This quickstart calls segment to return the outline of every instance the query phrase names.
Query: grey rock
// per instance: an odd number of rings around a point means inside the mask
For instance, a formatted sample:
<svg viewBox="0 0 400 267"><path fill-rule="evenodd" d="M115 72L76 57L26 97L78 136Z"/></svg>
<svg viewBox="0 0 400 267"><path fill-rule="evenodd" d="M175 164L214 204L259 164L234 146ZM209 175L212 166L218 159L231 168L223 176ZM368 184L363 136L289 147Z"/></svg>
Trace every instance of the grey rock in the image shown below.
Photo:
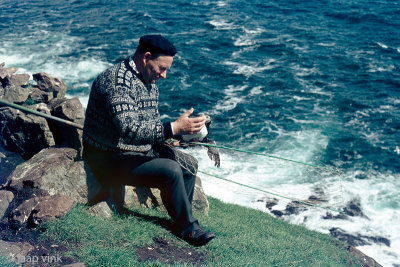
<svg viewBox="0 0 400 267"><path fill-rule="evenodd" d="M277 205L279 202L279 200L275 198L268 198L266 201L266 208L267 208L271 211L273 207Z"/></svg>
<svg viewBox="0 0 400 267"><path fill-rule="evenodd" d="M8 68L0 68L0 79L4 80L7 76L11 76L12 75L17 71L18 71L18 68L14 67L10 67Z"/></svg>
<svg viewBox="0 0 400 267"><path fill-rule="evenodd" d="M15 168L18 165L23 162L24 162L23 158L17 153L5 150L0 144L0 186L5 185L8 179L8 177Z"/></svg>
<svg viewBox="0 0 400 267"><path fill-rule="evenodd" d="M42 150L27 161L17 166L9 178L11 188L19 192L23 191L32 190L37 195L54 195L59 193L70 197L80 203L86 203L86 201L99 191L100 186L92 174L83 161L76 161L77 155L77 150L70 148L61 148L51 147Z"/></svg>
<svg viewBox="0 0 400 267"><path fill-rule="evenodd" d="M12 75L7 75L4 79L4 83L7 87L7 85L21 86L25 86L29 85L30 74L14 74Z"/></svg>
<svg viewBox="0 0 400 267"><path fill-rule="evenodd" d="M59 118L74 122L83 126L85 117L85 113L81 103L77 97L70 99L56 99L50 102L49 105L52 115ZM64 145L75 149L81 152L82 146L82 131L72 126L62 124L53 122L49 122L52 131L57 145Z"/></svg>
<svg viewBox="0 0 400 267"><path fill-rule="evenodd" d="M353 200L349 201L344 209L344 212L348 215L353 217L357 216L360 217L369 218L363 213L361 204L359 199L351 199Z"/></svg>
<svg viewBox="0 0 400 267"><path fill-rule="evenodd" d="M49 103L53 98L53 93L51 92L47 92L43 91L38 88L33 88L32 92L29 94L29 98L37 103Z"/></svg>
<svg viewBox="0 0 400 267"><path fill-rule="evenodd" d="M51 115L51 109L44 103L40 103L30 106L29 107L30 109L38 111L44 113L48 115Z"/></svg>
<svg viewBox="0 0 400 267"><path fill-rule="evenodd" d="M44 196L34 197L25 201L14 210L10 213L9 219L14 225L18 224L20 227L25 224L29 228L33 228L42 222L50 221L65 215L72 207L75 203L74 200L64 195L58 194L50 196Z"/></svg>
<svg viewBox="0 0 400 267"><path fill-rule="evenodd" d="M107 201L103 201L89 207L89 212L90 214L98 216L108 218L112 217L113 211L113 205L111 204Z"/></svg>
<svg viewBox="0 0 400 267"><path fill-rule="evenodd" d="M23 88L23 87L12 84L4 87L3 90L1 97L4 101L12 102L14 103L21 104L25 102L27 100L31 90L30 88Z"/></svg>
<svg viewBox="0 0 400 267"><path fill-rule="evenodd" d="M25 262L25 259L29 252L33 250L34 248L33 246L28 243L24 242L8 242L1 240L0 241L0 255L4 256L5 257L11 261L15 262L18 264Z"/></svg>
<svg viewBox="0 0 400 267"><path fill-rule="evenodd" d="M359 250L352 246L348 246L347 251L349 251L349 253L355 256L358 261L363 265L361 266L376 267L383 267L379 263L372 258L366 255Z"/></svg>
<svg viewBox="0 0 400 267"><path fill-rule="evenodd" d="M10 191L2 190L0 190L0 220L1 220L9 214L7 212L10 204L14 198L14 194Z"/></svg>
<svg viewBox="0 0 400 267"><path fill-rule="evenodd" d="M390 247L390 240L384 237L378 236L369 236L357 234L352 234L347 232L342 229L334 227L330 229L329 228L330 234L330 235L353 246L363 246L370 245L374 243L381 245L385 245L389 247Z"/></svg>
<svg viewBox="0 0 400 267"><path fill-rule="evenodd" d="M30 158L35 154L44 148L51 146L55 144L53 137L47 122L44 118L25 113L12 108L6 107L4 108L0 108L0 129L1 145L6 149L18 153L26 160Z"/></svg>
<svg viewBox="0 0 400 267"><path fill-rule="evenodd" d="M56 98L56 97L61 98L65 97L66 92L67 88L65 83L60 79L55 77L53 77L44 72L39 73L33 74L33 78L37 83L38 88L43 91L48 92L53 92L53 97Z"/></svg>

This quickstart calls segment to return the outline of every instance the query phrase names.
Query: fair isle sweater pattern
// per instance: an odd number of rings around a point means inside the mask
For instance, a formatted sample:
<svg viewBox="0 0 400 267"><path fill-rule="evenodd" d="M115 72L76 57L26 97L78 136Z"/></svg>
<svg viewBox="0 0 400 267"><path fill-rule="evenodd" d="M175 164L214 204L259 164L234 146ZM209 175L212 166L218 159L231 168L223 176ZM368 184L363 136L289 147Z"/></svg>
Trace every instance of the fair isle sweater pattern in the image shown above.
<svg viewBox="0 0 400 267"><path fill-rule="evenodd" d="M108 69L98 76L93 82L87 107L83 135L84 140L91 145L106 151L127 151L146 152L150 150L153 145L161 143L167 138L171 137L172 133L170 123L162 124L158 110L158 102L159 92L156 84L145 84L141 81L136 67L132 59L128 59Z"/></svg>

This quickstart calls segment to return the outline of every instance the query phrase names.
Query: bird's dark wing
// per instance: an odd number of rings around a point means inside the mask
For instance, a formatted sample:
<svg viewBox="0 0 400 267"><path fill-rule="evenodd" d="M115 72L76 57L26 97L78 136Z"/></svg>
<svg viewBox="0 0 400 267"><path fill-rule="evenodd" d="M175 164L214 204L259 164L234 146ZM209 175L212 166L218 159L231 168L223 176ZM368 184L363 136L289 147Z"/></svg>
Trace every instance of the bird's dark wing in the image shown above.
<svg viewBox="0 0 400 267"><path fill-rule="evenodd" d="M220 167L220 160L219 149L215 147L211 147L207 146L207 154L211 160L212 160L215 162L215 166ZM213 140L208 138L204 138L206 139L203 139L203 143L211 144L212 145L216 145L216 142Z"/></svg>

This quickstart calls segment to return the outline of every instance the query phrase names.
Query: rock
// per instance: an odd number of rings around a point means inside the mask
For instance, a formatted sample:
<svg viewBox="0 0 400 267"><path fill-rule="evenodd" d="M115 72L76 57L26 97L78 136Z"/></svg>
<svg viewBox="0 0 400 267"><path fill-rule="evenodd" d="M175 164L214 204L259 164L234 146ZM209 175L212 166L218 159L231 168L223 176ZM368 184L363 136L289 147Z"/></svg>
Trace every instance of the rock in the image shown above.
<svg viewBox="0 0 400 267"><path fill-rule="evenodd" d="M162 204L160 193L161 192L157 189L145 188L136 188L132 186L126 186L125 189L125 197L124 199L125 205L130 206L139 206L147 208L156 208L161 206ZM161 209L165 209L162 205Z"/></svg>
<svg viewBox="0 0 400 267"><path fill-rule="evenodd" d="M43 91L48 92L53 92L53 97L56 98L56 97L61 98L65 97L66 92L67 88L66 85L61 79L53 77L44 72L39 73L33 74L33 78L37 83L38 88Z"/></svg>
<svg viewBox="0 0 400 267"><path fill-rule="evenodd" d="M20 205L10 214L9 219L14 225L17 224L20 226L26 224L28 228L34 228L42 222L46 221L50 221L65 215L72 207L75 203L75 201L69 197L59 194L51 196L41 196L32 198L27 200Z"/></svg>
<svg viewBox="0 0 400 267"><path fill-rule="evenodd" d="M29 85L30 74L15 74L13 75L7 75L4 79L4 85L6 86L10 85L19 86L25 86Z"/></svg>
<svg viewBox="0 0 400 267"><path fill-rule="evenodd" d="M271 213L278 217L283 217L281 216L285 215L282 211L278 210L272 210Z"/></svg>
<svg viewBox="0 0 400 267"><path fill-rule="evenodd" d="M0 254L8 259L17 263L23 263L25 262L24 258L25 259L29 252L33 250L33 246L28 243L24 242L8 242L1 240L0 241Z"/></svg>
<svg viewBox="0 0 400 267"><path fill-rule="evenodd" d="M84 161L75 161L78 153L75 149L69 148L61 148L51 147L44 149L27 161L17 166L9 178L10 182L9 187L19 192L26 192L29 196L29 191L38 195L49 195L62 194L70 197L76 201L82 203L86 203L88 199L95 195L99 191L100 186L90 170L86 168Z"/></svg>
<svg viewBox="0 0 400 267"><path fill-rule="evenodd" d="M102 217L108 218L112 217L113 211L113 205L111 204L107 201L102 201L90 207L89 206L89 211L92 215L96 215Z"/></svg>
<svg viewBox="0 0 400 267"><path fill-rule="evenodd" d="M276 206L278 204L279 200L275 198L270 198L272 199L267 199L266 202L266 208L270 210L271 212L272 208L272 207Z"/></svg>
<svg viewBox="0 0 400 267"><path fill-rule="evenodd" d="M362 207L359 199L353 199L348 203L344 209L344 212L348 215L354 217L356 216L361 217L368 218L363 212L361 208Z"/></svg>
<svg viewBox="0 0 400 267"><path fill-rule="evenodd" d="M44 103L40 103L33 105L28 108L32 108L30 109L34 110L44 113L48 115L51 115L51 111L49 107Z"/></svg>
<svg viewBox="0 0 400 267"><path fill-rule="evenodd" d="M334 227L329 230L330 231L330 235L353 246L361 246L370 245L373 243L375 243L383 245L390 247L390 240L384 237L374 236L368 236L357 234L358 235L350 234L339 228Z"/></svg>
<svg viewBox="0 0 400 267"><path fill-rule="evenodd" d="M352 246L348 246L347 251L349 251L349 253L355 256L358 261L363 265L361 266L370 267L382 267L382 265L381 265L372 258L366 255L359 250Z"/></svg>
<svg viewBox="0 0 400 267"><path fill-rule="evenodd" d="M306 207L305 207L301 204L295 201L291 201L286 207L285 210L284 215L290 215L294 214L297 215L301 212L306 210Z"/></svg>
<svg viewBox="0 0 400 267"><path fill-rule="evenodd" d="M0 69L0 79L3 80L8 76L9 76L13 75L17 70L18 72L18 68L15 67L3 68L4 66L2 62L3 67L1 68Z"/></svg>
<svg viewBox="0 0 400 267"><path fill-rule="evenodd" d="M29 95L28 97L32 100L37 103L49 103L53 98L53 93L51 92L46 92L41 90L37 88L33 88L33 90Z"/></svg>
<svg viewBox="0 0 400 267"><path fill-rule="evenodd" d="M29 114L25 114L22 112L12 108L7 107L3 108L0 108L0 129L1 145L8 150L20 154L25 161L30 158L35 154L44 148L51 146L55 144L54 140L46 119Z"/></svg>
<svg viewBox="0 0 400 267"><path fill-rule="evenodd" d="M21 156L17 153L5 150L0 144L0 186L4 185L7 182L8 178L7 180L8 177L15 168L18 165L24 161Z"/></svg>
<svg viewBox="0 0 400 267"><path fill-rule="evenodd" d="M13 84L5 86L4 86L2 94L0 95L2 100L15 103L20 104L24 103L28 98L29 95L31 91L32 90L28 88L24 88Z"/></svg>
<svg viewBox="0 0 400 267"><path fill-rule="evenodd" d="M77 97L70 99L57 99L50 102L49 106L51 110L52 115L59 118L74 122L83 126L85 117L85 113L81 103ZM82 146L82 130L76 128L72 126L62 124L54 122L49 122L50 127L52 130L55 140L56 144L60 145L64 145L75 149L81 152Z"/></svg>
<svg viewBox="0 0 400 267"><path fill-rule="evenodd" d="M4 190L0 190L0 220L3 220L4 217L7 217L8 213L9 206L13 199L14 199L14 195L12 192Z"/></svg>

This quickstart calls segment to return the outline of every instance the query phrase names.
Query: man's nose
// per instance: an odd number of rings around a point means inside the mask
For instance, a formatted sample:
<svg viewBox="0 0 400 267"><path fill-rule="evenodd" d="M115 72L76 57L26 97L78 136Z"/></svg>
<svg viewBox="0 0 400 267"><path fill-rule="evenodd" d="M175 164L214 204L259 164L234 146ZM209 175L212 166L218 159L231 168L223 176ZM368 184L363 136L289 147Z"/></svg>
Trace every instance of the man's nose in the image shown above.
<svg viewBox="0 0 400 267"><path fill-rule="evenodd" d="M167 75L167 71L166 70L164 71L160 74L161 77L165 79Z"/></svg>

